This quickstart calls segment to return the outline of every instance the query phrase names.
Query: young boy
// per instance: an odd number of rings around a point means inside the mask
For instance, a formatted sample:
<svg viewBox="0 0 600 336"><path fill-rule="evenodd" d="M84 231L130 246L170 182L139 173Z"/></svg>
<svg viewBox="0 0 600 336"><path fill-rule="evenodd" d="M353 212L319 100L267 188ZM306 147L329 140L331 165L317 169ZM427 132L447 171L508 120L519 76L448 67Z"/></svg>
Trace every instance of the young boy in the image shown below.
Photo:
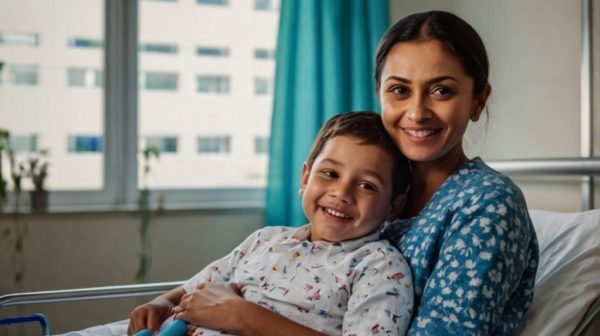
<svg viewBox="0 0 600 336"><path fill-rule="evenodd" d="M244 299L272 310L300 324L329 335L403 335L408 327L413 307L413 292L410 268L401 254L386 241L379 239L378 229L388 216L403 204L409 178L407 161L399 152L384 129L379 115L371 112L352 112L332 117L321 129L303 167L300 192L304 212L310 223L300 228L282 227L266 227L252 234L227 256L210 264L182 286L174 289L135 309L131 314L129 334L148 327L154 330L170 315L193 322L192 294L206 283L237 284ZM222 335L222 332L197 327L194 335Z"/></svg>

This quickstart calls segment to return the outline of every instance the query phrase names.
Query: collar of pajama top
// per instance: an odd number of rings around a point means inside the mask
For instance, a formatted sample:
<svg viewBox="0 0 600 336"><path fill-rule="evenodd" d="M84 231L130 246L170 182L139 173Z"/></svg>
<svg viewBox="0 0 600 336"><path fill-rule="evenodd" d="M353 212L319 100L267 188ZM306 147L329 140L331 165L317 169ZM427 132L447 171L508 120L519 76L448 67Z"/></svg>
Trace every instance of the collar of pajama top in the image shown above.
<svg viewBox="0 0 600 336"><path fill-rule="evenodd" d="M291 232L289 239L291 241L298 241L309 244L313 244L320 247L327 247L331 246L332 250L335 251L336 247L340 247L339 252L349 252L355 250L360 247L370 242L380 240L380 234L378 230L366 236L361 237L357 239L339 242L317 241L308 241L310 234L310 224L305 225Z"/></svg>

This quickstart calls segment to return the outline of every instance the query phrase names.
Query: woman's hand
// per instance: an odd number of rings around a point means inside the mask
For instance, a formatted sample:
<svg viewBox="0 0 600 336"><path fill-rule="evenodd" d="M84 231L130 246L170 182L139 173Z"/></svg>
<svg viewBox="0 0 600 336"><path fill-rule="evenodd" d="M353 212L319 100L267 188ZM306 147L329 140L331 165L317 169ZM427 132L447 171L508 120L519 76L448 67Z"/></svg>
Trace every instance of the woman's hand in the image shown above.
<svg viewBox="0 0 600 336"><path fill-rule="evenodd" d="M163 321L169 316L174 305L165 299L165 302L157 302L153 301L139 306L132 311L130 315L130 321L128 329L128 335L131 335L143 329L150 329L154 335L158 331Z"/></svg>
<svg viewBox="0 0 600 336"><path fill-rule="evenodd" d="M195 291L182 296L179 305L172 309L176 319L182 319L193 324L216 330L232 333L239 333L243 328L240 323L241 319L239 318L240 308L246 302L241 295L240 289L237 284L232 284L226 285L214 283L203 283L198 285Z"/></svg>

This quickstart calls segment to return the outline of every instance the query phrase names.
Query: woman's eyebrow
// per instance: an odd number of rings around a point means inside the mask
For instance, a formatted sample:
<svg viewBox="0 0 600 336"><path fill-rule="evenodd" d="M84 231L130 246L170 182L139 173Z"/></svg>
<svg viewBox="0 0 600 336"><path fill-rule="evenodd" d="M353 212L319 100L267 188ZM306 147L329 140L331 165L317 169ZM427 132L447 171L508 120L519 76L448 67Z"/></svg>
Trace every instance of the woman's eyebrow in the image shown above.
<svg viewBox="0 0 600 336"><path fill-rule="evenodd" d="M435 77L426 81L425 84L429 85L437 83L446 80L451 80L456 82L460 82L454 77L449 75L443 75L445 76L441 76ZM404 83L409 84L413 83L412 82L411 80L398 76L388 76L385 81L393 80Z"/></svg>

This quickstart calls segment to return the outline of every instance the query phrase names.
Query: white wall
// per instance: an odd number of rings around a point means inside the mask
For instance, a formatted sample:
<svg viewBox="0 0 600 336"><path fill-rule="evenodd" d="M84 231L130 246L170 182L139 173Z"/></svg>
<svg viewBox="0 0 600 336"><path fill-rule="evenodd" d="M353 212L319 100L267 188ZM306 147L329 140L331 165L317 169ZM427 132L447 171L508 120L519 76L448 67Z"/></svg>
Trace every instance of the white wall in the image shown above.
<svg viewBox="0 0 600 336"><path fill-rule="evenodd" d="M411 13L436 9L450 11L462 17L480 33L488 51L491 65L490 81L493 89L489 104L489 123L485 125L485 119L469 128L465 146L470 156L480 156L486 160L527 158L576 157L580 155L580 74L581 10L580 1L509 0L501 1L453 0L449 1L390 1L393 22ZM579 183L577 178L514 178L524 191L530 207L566 211L579 211L581 206ZM598 121L600 114L596 106L596 130L600 129ZM596 148L600 148L600 137L595 137Z"/></svg>

